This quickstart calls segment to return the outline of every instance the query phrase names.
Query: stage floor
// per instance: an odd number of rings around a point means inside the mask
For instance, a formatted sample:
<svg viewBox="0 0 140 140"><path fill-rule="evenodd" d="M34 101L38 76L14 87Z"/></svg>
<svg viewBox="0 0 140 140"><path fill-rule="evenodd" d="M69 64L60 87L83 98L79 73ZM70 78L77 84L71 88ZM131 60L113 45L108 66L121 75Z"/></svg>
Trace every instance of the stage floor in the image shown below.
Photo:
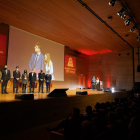
<svg viewBox="0 0 140 140"><path fill-rule="evenodd" d="M91 90L92 89L78 90L70 89L66 91L68 97L75 96L84 96L82 95L76 95L76 91L82 91L80 92L84 91L87 91L88 95L100 94L104 94L104 92L103 91ZM15 99L15 94L17 93L2 94L0 92L0 102L9 102L18 101L22 101L19 99ZM52 97L48 97L46 96L50 93L34 93L34 100L43 99L48 99ZM26 94L31 94L29 93L25 93ZM23 94L23 93L19 93L19 94ZM51 91L53 90L52 88Z"/></svg>

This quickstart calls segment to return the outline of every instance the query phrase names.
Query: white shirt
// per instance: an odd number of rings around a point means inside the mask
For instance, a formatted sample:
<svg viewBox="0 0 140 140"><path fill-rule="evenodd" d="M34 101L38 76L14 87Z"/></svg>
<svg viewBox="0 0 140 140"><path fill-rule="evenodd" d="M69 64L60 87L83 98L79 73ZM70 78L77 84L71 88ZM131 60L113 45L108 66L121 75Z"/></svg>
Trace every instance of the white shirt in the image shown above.
<svg viewBox="0 0 140 140"><path fill-rule="evenodd" d="M47 63L46 65L46 73L49 69L51 75L52 73L53 75L53 64L51 60L49 63L49 67Z"/></svg>

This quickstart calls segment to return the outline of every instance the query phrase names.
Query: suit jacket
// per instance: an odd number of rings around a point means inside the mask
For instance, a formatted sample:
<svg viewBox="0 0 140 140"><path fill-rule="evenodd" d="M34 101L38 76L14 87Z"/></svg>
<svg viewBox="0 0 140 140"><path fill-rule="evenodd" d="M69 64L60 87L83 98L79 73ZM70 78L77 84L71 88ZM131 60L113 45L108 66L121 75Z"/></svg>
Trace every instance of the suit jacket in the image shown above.
<svg viewBox="0 0 140 140"><path fill-rule="evenodd" d="M32 77L32 72L30 72L29 75L29 81L31 82L35 82L36 80L36 73L34 72Z"/></svg>
<svg viewBox="0 0 140 140"><path fill-rule="evenodd" d="M20 78L20 72L19 70L17 75L17 71L15 71L17 70L13 71L13 75L14 79L19 78Z"/></svg>
<svg viewBox="0 0 140 140"><path fill-rule="evenodd" d="M45 77L45 73L41 73L41 71L38 75L39 81L41 80L39 79L43 79L44 82Z"/></svg>
<svg viewBox="0 0 140 140"><path fill-rule="evenodd" d="M50 74L46 74L45 77L46 83L48 80L50 84L51 83L52 75Z"/></svg>
<svg viewBox="0 0 140 140"><path fill-rule="evenodd" d="M10 70L7 69L7 75L6 72L4 69L0 72L2 72L2 75L1 80L6 81L10 80L11 78Z"/></svg>
<svg viewBox="0 0 140 140"><path fill-rule="evenodd" d="M96 80L97 79L93 78L92 77L91 82L94 86L96 81Z"/></svg>
<svg viewBox="0 0 140 140"><path fill-rule="evenodd" d="M44 56L41 52L37 60L37 62L35 62L36 60L36 54L34 53L33 52L30 60L29 63L29 68L30 70L34 69L38 71L40 71L42 68L44 71ZM35 63L36 63L36 64L35 65Z"/></svg>
<svg viewBox="0 0 140 140"><path fill-rule="evenodd" d="M23 72L22 77L22 84L27 84L27 82L29 78L28 74L24 74ZM27 80L24 79L26 76Z"/></svg>

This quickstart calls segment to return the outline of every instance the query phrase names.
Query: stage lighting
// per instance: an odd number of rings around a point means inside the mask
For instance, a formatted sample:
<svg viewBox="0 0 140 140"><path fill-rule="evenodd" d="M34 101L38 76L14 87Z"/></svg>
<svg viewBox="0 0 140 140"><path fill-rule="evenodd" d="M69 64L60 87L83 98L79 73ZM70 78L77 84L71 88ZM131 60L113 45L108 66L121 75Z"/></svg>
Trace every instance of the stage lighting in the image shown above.
<svg viewBox="0 0 140 140"><path fill-rule="evenodd" d="M130 17L124 22L125 24L125 25L129 26L129 25L132 21Z"/></svg>
<svg viewBox="0 0 140 140"><path fill-rule="evenodd" d="M140 41L140 33L138 37L137 36L137 41Z"/></svg>
<svg viewBox="0 0 140 140"><path fill-rule="evenodd" d="M129 30L133 32L136 28L136 26L134 26Z"/></svg>
<svg viewBox="0 0 140 140"><path fill-rule="evenodd" d="M111 16L109 16L108 19L110 21L114 18Z"/></svg>
<svg viewBox="0 0 140 140"><path fill-rule="evenodd" d="M114 93L115 91L114 87L113 89L112 87L111 92Z"/></svg>
<svg viewBox="0 0 140 140"><path fill-rule="evenodd" d="M118 0L111 0L109 3L110 6L111 4L113 7Z"/></svg>
<svg viewBox="0 0 140 140"><path fill-rule="evenodd" d="M117 14L118 16L119 14L120 18L125 11L124 8L122 8Z"/></svg>
<svg viewBox="0 0 140 140"><path fill-rule="evenodd" d="M121 16L121 18L125 19L127 14L125 11Z"/></svg>

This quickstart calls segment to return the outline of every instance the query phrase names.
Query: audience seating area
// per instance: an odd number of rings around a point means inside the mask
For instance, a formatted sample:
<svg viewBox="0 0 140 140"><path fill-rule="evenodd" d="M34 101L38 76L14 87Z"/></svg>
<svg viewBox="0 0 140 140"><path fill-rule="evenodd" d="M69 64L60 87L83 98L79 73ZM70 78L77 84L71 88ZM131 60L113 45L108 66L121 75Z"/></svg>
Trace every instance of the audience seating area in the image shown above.
<svg viewBox="0 0 140 140"><path fill-rule="evenodd" d="M88 105L86 108L86 113L84 114L80 114L80 110L77 108L73 108L73 113L72 113L56 127L52 129L47 128L47 129L51 134L51 140L81 140L121 140L119 139L126 140L136 140L140 139L140 96L136 97L123 98L119 99L117 98L112 102L100 103L96 103L96 104L93 110L92 107Z"/></svg>

